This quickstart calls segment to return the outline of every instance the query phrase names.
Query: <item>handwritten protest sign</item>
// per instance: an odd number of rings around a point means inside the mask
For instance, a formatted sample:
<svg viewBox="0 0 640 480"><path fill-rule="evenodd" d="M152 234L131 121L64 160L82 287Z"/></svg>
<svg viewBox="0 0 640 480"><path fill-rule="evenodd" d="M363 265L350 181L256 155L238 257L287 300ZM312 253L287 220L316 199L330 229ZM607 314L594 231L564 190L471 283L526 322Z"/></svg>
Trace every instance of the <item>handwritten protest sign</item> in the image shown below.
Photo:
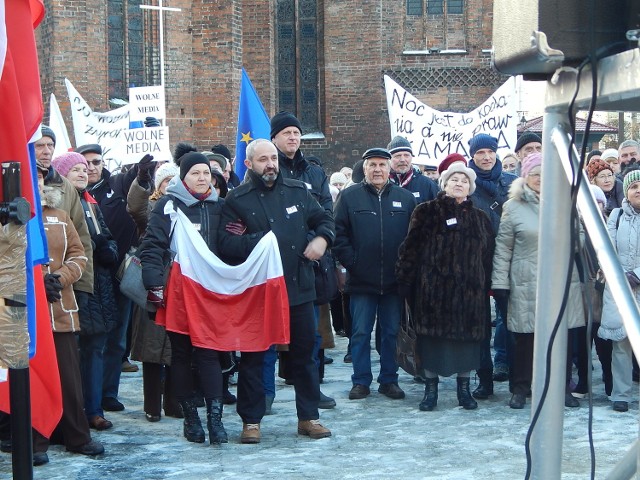
<svg viewBox="0 0 640 480"><path fill-rule="evenodd" d="M121 158L117 158L114 154L114 150L123 139L123 132L129 129L129 106L127 105L111 111L102 113L94 112L68 79L64 79L66 85L71 107L75 141L76 146L87 144L100 144L103 151L103 159L108 170L113 171L119 168L123 162Z"/></svg>
<svg viewBox="0 0 640 480"><path fill-rule="evenodd" d="M147 86L145 87L133 87L129 89L130 121L143 121L148 117L154 117L159 120L166 119L165 92L163 86Z"/></svg>
<svg viewBox="0 0 640 480"><path fill-rule="evenodd" d="M404 136L411 142L416 164L437 166L444 157L451 153L459 153L470 159L468 141L477 133L486 133L498 138L498 154L506 150L513 150L517 140L517 121L514 78L507 80L493 95L477 108L468 113L441 112L424 104L385 74L384 78L391 131L391 137L398 135Z"/></svg>

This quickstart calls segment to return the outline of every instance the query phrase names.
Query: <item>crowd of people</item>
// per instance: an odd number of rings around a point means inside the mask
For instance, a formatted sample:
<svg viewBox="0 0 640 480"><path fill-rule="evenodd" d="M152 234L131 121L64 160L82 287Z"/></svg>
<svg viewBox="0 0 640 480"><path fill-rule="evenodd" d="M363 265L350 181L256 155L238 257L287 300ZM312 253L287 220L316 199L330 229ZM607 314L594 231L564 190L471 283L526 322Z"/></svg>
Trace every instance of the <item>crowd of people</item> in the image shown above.
<svg viewBox="0 0 640 480"><path fill-rule="evenodd" d="M319 410L336 407L336 400L321 393L320 385L334 333L348 337L349 345L344 361L353 365L349 400L362 400L371 394L373 380L371 338L380 357L377 392L395 401L406 397L398 381L397 338L401 324L410 318L416 334L416 382L425 383L424 397L417 407L424 412L437 409L439 377L457 375L457 401L464 410L478 409L478 401L493 396L494 382L509 382L511 409L523 409L531 392L537 280L540 193L542 181L542 140L533 131L521 134L513 152L498 156L498 139L482 132L469 140L468 157L452 152L435 165L415 165L412 145L399 135L385 147L369 148L358 162L327 175L318 157L305 156L300 148L303 133L300 121L292 113L280 112L271 119L270 139L255 139L246 147L245 178L235 176L231 152L222 144L203 151L188 143L177 143L172 162L156 162L150 154L118 174L106 170L100 145L83 145L52 159L56 136L46 125L35 145L40 191L51 260L43 271L62 388L63 416L51 439L64 444L68 451L91 456L103 453L105 448L91 437L91 430L108 430L114 423L106 414L127 408L117 399L121 372L133 368L128 356L142 363L144 414L148 422L158 422L164 415L183 419L183 434L188 442L220 444L229 442L223 422L223 406L234 404L243 424L240 443L260 443L262 417L270 414L275 395L276 362L279 375L294 388L298 434L315 439L330 437L332 431L320 422ZM288 300L288 345L273 345L265 351L224 352L207 346L193 318L164 315L178 299L165 288L172 262L172 219L178 213L187 219L209 250L228 265L242 265L269 231L277 238ZM619 312L586 233L582 230L565 316L570 330L567 359L565 407L576 407L589 390L589 345L594 342L602 368L605 391L616 411L627 412L637 367ZM616 149L590 152L584 169L637 301L640 297L640 187L639 144L629 139ZM139 256L147 295L145 308L120 292L117 272L132 252ZM34 431L34 466L47 463L48 439ZM0 414L0 450L12 451L8 414ZM237 371L237 397L229 391L229 375ZM211 322L226 324L215 310L207 312ZM206 407L206 434L197 408ZM492 300L495 304L495 335L492 330ZM478 376L477 387L471 392L471 376ZM594 328L587 330L587 316L592 315ZM578 371L577 384L571 376L574 364Z"/></svg>

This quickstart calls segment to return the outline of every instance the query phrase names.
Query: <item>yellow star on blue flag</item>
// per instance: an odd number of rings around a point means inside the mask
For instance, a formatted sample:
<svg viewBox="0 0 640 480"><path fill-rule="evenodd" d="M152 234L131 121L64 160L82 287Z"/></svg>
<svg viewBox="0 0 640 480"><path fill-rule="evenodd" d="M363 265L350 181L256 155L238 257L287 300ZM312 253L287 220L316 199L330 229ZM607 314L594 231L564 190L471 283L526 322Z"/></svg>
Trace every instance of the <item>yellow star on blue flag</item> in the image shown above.
<svg viewBox="0 0 640 480"><path fill-rule="evenodd" d="M270 139L270 120L246 72L243 67L242 72L238 118L238 125L236 141L236 148L235 171L238 176L242 181L247 167L243 164L246 157L246 148L249 142L255 139L261 138Z"/></svg>

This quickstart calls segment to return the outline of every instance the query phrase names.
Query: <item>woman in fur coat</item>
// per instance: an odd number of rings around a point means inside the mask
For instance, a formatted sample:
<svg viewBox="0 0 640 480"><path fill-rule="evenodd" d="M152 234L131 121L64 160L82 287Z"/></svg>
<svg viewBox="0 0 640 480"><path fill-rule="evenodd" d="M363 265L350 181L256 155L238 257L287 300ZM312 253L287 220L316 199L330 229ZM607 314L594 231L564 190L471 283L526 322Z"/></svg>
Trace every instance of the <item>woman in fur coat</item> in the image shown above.
<svg viewBox="0 0 640 480"><path fill-rule="evenodd" d="M469 392L470 371L480 366L481 344L490 321L490 310L488 293L494 244L492 227L488 215L473 206L468 198L475 190L476 173L458 161L441 174L440 185L442 190L434 200L419 205L413 212L408 234L400 248L396 271L399 291L409 304L418 337L417 352L426 379L425 394L419 408L424 411L432 411L437 404L439 375L446 376L457 374L457 394L459 405L466 409L475 409L478 405Z"/></svg>

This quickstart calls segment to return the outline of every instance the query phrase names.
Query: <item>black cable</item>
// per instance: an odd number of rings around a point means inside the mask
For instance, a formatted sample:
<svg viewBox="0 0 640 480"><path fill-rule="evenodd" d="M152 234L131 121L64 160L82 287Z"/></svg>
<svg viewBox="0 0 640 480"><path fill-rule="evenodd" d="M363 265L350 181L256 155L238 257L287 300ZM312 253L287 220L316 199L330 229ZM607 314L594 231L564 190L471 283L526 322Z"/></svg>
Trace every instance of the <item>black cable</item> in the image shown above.
<svg viewBox="0 0 640 480"><path fill-rule="evenodd" d="M579 164L577 171L571 161L570 165L572 170L571 184L570 251L569 262L561 306L549 339L547 349L545 378L543 390L537 407L528 430L525 443L525 450L527 462L527 467L525 478L529 480L531 473L531 460L530 443L532 435L547 397L550 381L552 351L562 318L567 305L575 260L575 254L579 236L579 221L576 208L577 198L580 187L580 176L583 169L586 156L586 146L596 102L597 96L597 67L598 55L588 56L578 69L576 80L576 88L568 109L568 119L571 129L571 138L568 149L569 158L572 158L575 141L575 123L574 108L579 90L582 71L587 65L592 64L592 93L585 128ZM590 401L589 422L589 438L591 458L591 478L595 477L595 452L593 448L592 429L592 406ZM604 51L610 50L607 47Z"/></svg>

